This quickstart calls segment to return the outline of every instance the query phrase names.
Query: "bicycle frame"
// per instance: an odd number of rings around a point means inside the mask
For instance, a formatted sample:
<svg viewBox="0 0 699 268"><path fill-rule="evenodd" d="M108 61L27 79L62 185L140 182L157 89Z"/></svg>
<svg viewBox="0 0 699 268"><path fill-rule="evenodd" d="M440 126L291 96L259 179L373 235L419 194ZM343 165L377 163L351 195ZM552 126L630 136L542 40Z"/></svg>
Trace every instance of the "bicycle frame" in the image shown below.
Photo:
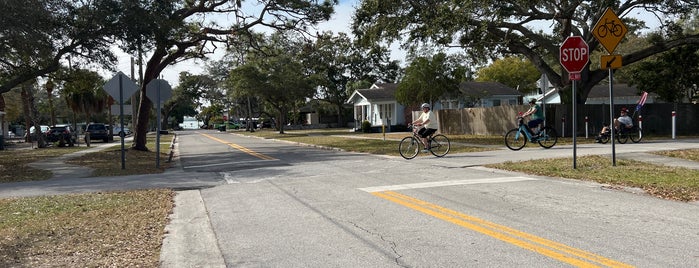
<svg viewBox="0 0 699 268"><path fill-rule="evenodd" d="M544 126L540 131L539 135L535 137L532 133L528 127L524 122L523 118L519 117L518 116L517 121L518 127L510 130L505 134L505 145L512 150L519 150L526 146L526 142L538 142L541 147L548 149L554 146L557 142L557 135L555 129L548 126Z"/></svg>
<svg viewBox="0 0 699 268"><path fill-rule="evenodd" d="M423 139L418 133L419 127L411 125L412 131L412 135L402 139L399 144L399 154L406 159L411 159L417 156L418 152L427 148L435 156L442 157L448 153L450 149L450 143L447 137L441 134L432 134L427 137L427 144L421 139Z"/></svg>

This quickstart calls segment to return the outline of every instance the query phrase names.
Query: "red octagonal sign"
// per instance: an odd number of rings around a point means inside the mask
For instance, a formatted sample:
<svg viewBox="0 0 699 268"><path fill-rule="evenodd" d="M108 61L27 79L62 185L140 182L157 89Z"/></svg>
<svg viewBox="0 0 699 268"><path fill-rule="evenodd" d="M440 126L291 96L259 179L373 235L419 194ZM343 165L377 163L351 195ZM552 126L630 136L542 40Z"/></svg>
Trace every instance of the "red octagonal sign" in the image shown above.
<svg viewBox="0 0 699 268"><path fill-rule="evenodd" d="M589 48L588 44L584 41L582 37L578 36L570 36L564 41L560 48L560 62L563 67L570 73L579 73L586 66L589 61Z"/></svg>

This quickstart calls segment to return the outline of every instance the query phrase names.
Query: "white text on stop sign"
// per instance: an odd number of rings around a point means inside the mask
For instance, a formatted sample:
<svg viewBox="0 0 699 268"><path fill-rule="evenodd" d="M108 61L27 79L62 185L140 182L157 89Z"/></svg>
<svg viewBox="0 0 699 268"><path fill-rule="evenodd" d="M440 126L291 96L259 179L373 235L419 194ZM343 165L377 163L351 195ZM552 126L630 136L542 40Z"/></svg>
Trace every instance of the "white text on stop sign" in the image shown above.
<svg viewBox="0 0 699 268"><path fill-rule="evenodd" d="M587 48L582 47L580 48L570 48L562 49L561 61L566 61L564 62L573 61L583 61L587 56L587 52L588 54Z"/></svg>

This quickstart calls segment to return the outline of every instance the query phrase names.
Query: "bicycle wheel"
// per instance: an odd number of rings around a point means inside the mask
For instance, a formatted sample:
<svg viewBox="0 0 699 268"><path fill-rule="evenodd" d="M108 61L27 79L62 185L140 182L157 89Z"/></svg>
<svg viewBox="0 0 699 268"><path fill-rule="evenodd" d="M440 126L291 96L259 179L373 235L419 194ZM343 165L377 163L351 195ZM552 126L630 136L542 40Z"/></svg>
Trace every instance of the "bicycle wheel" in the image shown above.
<svg viewBox="0 0 699 268"><path fill-rule="evenodd" d="M540 134L540 136L537 140L540 146L544 148L548 149L554 146L557 142L557 133L555 129L551 127L548 126L544 128Z"/></svg>
<svg viewBox="0 0 699 268"><path fill-rule="evenodd" d="M617 141L621 144L625 144L627 141L628 143L629 135L627 132L623 132L617 133Z"/></svg>
<svg viewBox="0 0 699 268"><path fill-rule="evenodd" d="M433 136L430 140L430 151L434 156L441 157L445 156L449 151L450 149L450 143L449 139L445 136L441 134L440 134Z"/></svg>
<svg viewBox="0 0 699 268"><path fill-rule="evenodd" d="M402 157L406 159L412 159L417 156L418 153L420 149L420 144L416 138L412 137L406 137L401 140L401 141L399 145L399 152Z"/></svg>
<svg viewBox="0 0 699 268"><path fill-rule="evenodd" d="M600 143L605 144L609 142L610 140L610 135L602 135L600 138Z"/></svg>
<svg viewBox="0 0 699 268"><path fill-rule="evenodd" d="M505 144L509 149L514 150L520 150L526 145L527 141L526 135L517 128L516 128L507 132L505 136Z"/></svg>
<svg viewBox="0 0 699 268"><path fill-rule="evenodd" d="M642 130L639 126L637 129L637 132L635 131L631 133L629 133L629 135L633 143L639 143L641 140L643 136L642 134Z"/></svg>

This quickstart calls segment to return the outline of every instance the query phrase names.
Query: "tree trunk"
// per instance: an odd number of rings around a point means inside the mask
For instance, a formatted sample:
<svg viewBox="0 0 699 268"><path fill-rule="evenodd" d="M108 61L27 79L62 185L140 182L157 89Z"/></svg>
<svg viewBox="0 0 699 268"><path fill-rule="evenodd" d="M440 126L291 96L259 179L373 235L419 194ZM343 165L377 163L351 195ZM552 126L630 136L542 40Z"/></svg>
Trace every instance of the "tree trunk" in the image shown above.
<svg viewBox="0 0 699 268"><path fill-rule="evenodd" d="M140 101L139 105L138 114L136 118L134 136L134 142L132 146L133 149L141 151L148 151L147 145L147 136L150 111L152 109L152 105L151 101L147 98L145 88L146 83L145 82L140 91Z"/></svg>
<svg viewBox="0 0 699 268"><path fill-rule="evenodd" d="M36 137L38 146L40 148L44 148L48 146L41 132L41 128L38 119L38 111L34 102L33 87L32 83L26 82L22 87L22 95L25 102L25 111L28 111L28 113L31 123L35 128L34 133ZM27 138L31 140L31 134L30 132Z"/></svg>

